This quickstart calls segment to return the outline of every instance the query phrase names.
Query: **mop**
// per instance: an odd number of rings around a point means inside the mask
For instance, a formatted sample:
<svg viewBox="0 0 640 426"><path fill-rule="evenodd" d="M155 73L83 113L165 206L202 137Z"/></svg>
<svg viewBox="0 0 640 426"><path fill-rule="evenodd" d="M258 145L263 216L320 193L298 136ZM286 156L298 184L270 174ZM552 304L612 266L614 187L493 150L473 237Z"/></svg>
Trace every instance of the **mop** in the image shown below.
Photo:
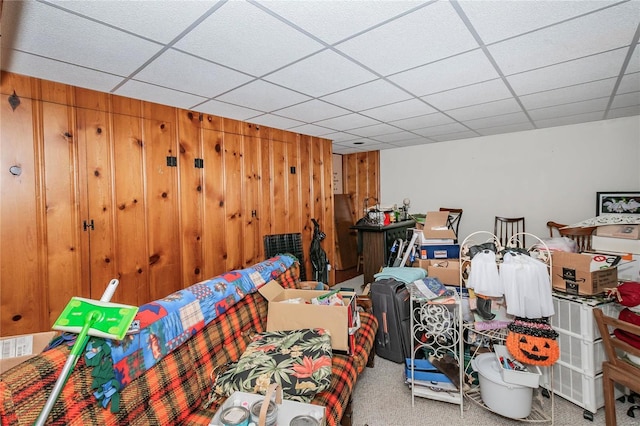
<svg viewBox="0 0 640 426"><path fill-rule="evenodd" d="M119 304L109 302L119 283L118 279L113 279L109 283L104 293L99 301L73 296L54 324L52 329L66 332L77 333L78 337L46 403L35 424L37 426L44 425L46 420L50 413L70 374L84 350L90 335L110 339L122 340L127 332L137 313L138 307Z"/></svg>

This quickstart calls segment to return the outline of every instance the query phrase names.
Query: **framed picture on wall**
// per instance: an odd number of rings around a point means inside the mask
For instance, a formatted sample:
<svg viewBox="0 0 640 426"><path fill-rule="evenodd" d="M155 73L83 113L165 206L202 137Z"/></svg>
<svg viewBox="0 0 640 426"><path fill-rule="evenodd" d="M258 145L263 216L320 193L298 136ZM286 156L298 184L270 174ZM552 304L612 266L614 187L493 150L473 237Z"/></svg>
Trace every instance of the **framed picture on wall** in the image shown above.
<svg viewBox="0 0 640 426"><path fill-rule="evenodd" d="M596 216L613 213L626 214L636 214L640 215L640 192L597 192Z"/></svg>

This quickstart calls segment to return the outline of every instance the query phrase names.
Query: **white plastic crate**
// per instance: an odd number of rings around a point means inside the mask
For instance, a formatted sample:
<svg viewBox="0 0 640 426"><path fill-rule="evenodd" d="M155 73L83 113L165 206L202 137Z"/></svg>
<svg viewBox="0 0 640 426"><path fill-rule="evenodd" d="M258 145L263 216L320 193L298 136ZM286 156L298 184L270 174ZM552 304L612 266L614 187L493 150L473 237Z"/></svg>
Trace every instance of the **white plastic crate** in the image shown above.
<svg viewBox="0 0 640 426"><path fill-rule="evenodd" d="M601 337L593 314L593 309L597 307L602 309L604 314L612 317L617 318L620 310L620 305L612 302L607 302L599 304L596 301L583 298L575 297L570 299L563 296L554 295L553 299L555 315L551 317L551 325L558 331L563 331L585 340L593 342Z"/></svg>
<svg viewBox="0 0 640 426"><path fill-rule="evenodd" d="M603 344L601 339L595 342L591 342L567 333L562 330L557 330L559 335L557 339L560 351L560 356L559 360L569 365L587 375L594 376L602 372L602 362L607 359L604 351Z"/></svg>
<svg viewBox="0 0 640 426"><path fill-rule="evenodd" d="M553 371L553 392L557 395L562 397L592 413L596 413L598 409L604 407L604 395L602 381L602 374L595 376L587 375L579 371L573 369L561 361L557 361L552 367ZM541 384L545 389L550 389L550 372L549 368L542 368ZM616 383L614 395L616 399L624 394L624 388Z"/></svg>

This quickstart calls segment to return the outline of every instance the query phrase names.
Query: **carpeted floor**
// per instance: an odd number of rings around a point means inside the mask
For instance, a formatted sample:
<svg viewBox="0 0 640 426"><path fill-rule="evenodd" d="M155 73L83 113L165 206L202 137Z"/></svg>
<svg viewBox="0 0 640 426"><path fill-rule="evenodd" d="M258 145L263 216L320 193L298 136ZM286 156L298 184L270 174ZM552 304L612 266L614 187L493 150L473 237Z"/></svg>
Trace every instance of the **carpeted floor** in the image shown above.
<svg viewBox="0 0 640 426"><path fill-rule="evenodd" d="M353 395L353 426L419 426L472 425L483 426L506 425L522 425L528 422L509 419L493 413L465 398L462 417L459 405L416 397L412 407L411 391L404 382L403 364L398 364L376 356L374 369L367 368L358 378ZM593 422L583 418L584 409L556 395L553 399L555 407L553 411L554 425L569 426L600 426L605 425L604 407L596 411ZM640 426L640 410L635 411L636 419L625 415L632 403L616 401L617 426ZM551 398L541 398L544 404L542 412L551 419ZM548 421L534 424L548 425L552 423ZM636 397L636 404L640 403Z"/></svg>
<svg viewBox="0 0 640 426"><path fill-rule="evenodd" d="M459 405L417 397L412 401L411 391L404 381L404 366L377 356L374 369L367 368L359 377L353 393L353 426L418 426L471 425L484 426L507 425L522 425L530 422L509 419L496 414L465 398L462 408L462 413ZM542 397L536 398L543 404L541 410L545 417L553 420L553 425L570 426L598 426L605 425L604 407L596 411L592 421L583 418L583 408L559 396L554 396L553 399ZM636 418L629 417L626 413L633 403L616 401L617 426L640 426L640 410L635 410ZM360 294L363 276L361 275L338 284L342 287L352 288ZM549 425L551 421L541 421L534 424ZM640 398L635 398L635 403L640 405ZM552 401L554 406L553 412L551 408Z"/></svg>

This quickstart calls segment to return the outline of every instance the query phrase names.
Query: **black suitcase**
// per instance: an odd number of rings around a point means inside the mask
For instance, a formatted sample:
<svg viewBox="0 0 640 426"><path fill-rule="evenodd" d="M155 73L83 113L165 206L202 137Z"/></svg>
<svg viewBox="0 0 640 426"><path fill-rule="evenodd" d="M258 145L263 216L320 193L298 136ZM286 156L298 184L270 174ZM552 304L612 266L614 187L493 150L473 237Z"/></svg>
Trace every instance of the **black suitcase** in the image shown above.
<svg viewBox="0 0 640 426"><path fill-rule="evenodd" d="M379 323L375 344L376 354L384 358L397 363L404 363L405 359L410 357L411 346L410 335L410 318L411 312L409 291L405 283L391 278L374 281L371 285L371 296L373 311Z"/></svg>

